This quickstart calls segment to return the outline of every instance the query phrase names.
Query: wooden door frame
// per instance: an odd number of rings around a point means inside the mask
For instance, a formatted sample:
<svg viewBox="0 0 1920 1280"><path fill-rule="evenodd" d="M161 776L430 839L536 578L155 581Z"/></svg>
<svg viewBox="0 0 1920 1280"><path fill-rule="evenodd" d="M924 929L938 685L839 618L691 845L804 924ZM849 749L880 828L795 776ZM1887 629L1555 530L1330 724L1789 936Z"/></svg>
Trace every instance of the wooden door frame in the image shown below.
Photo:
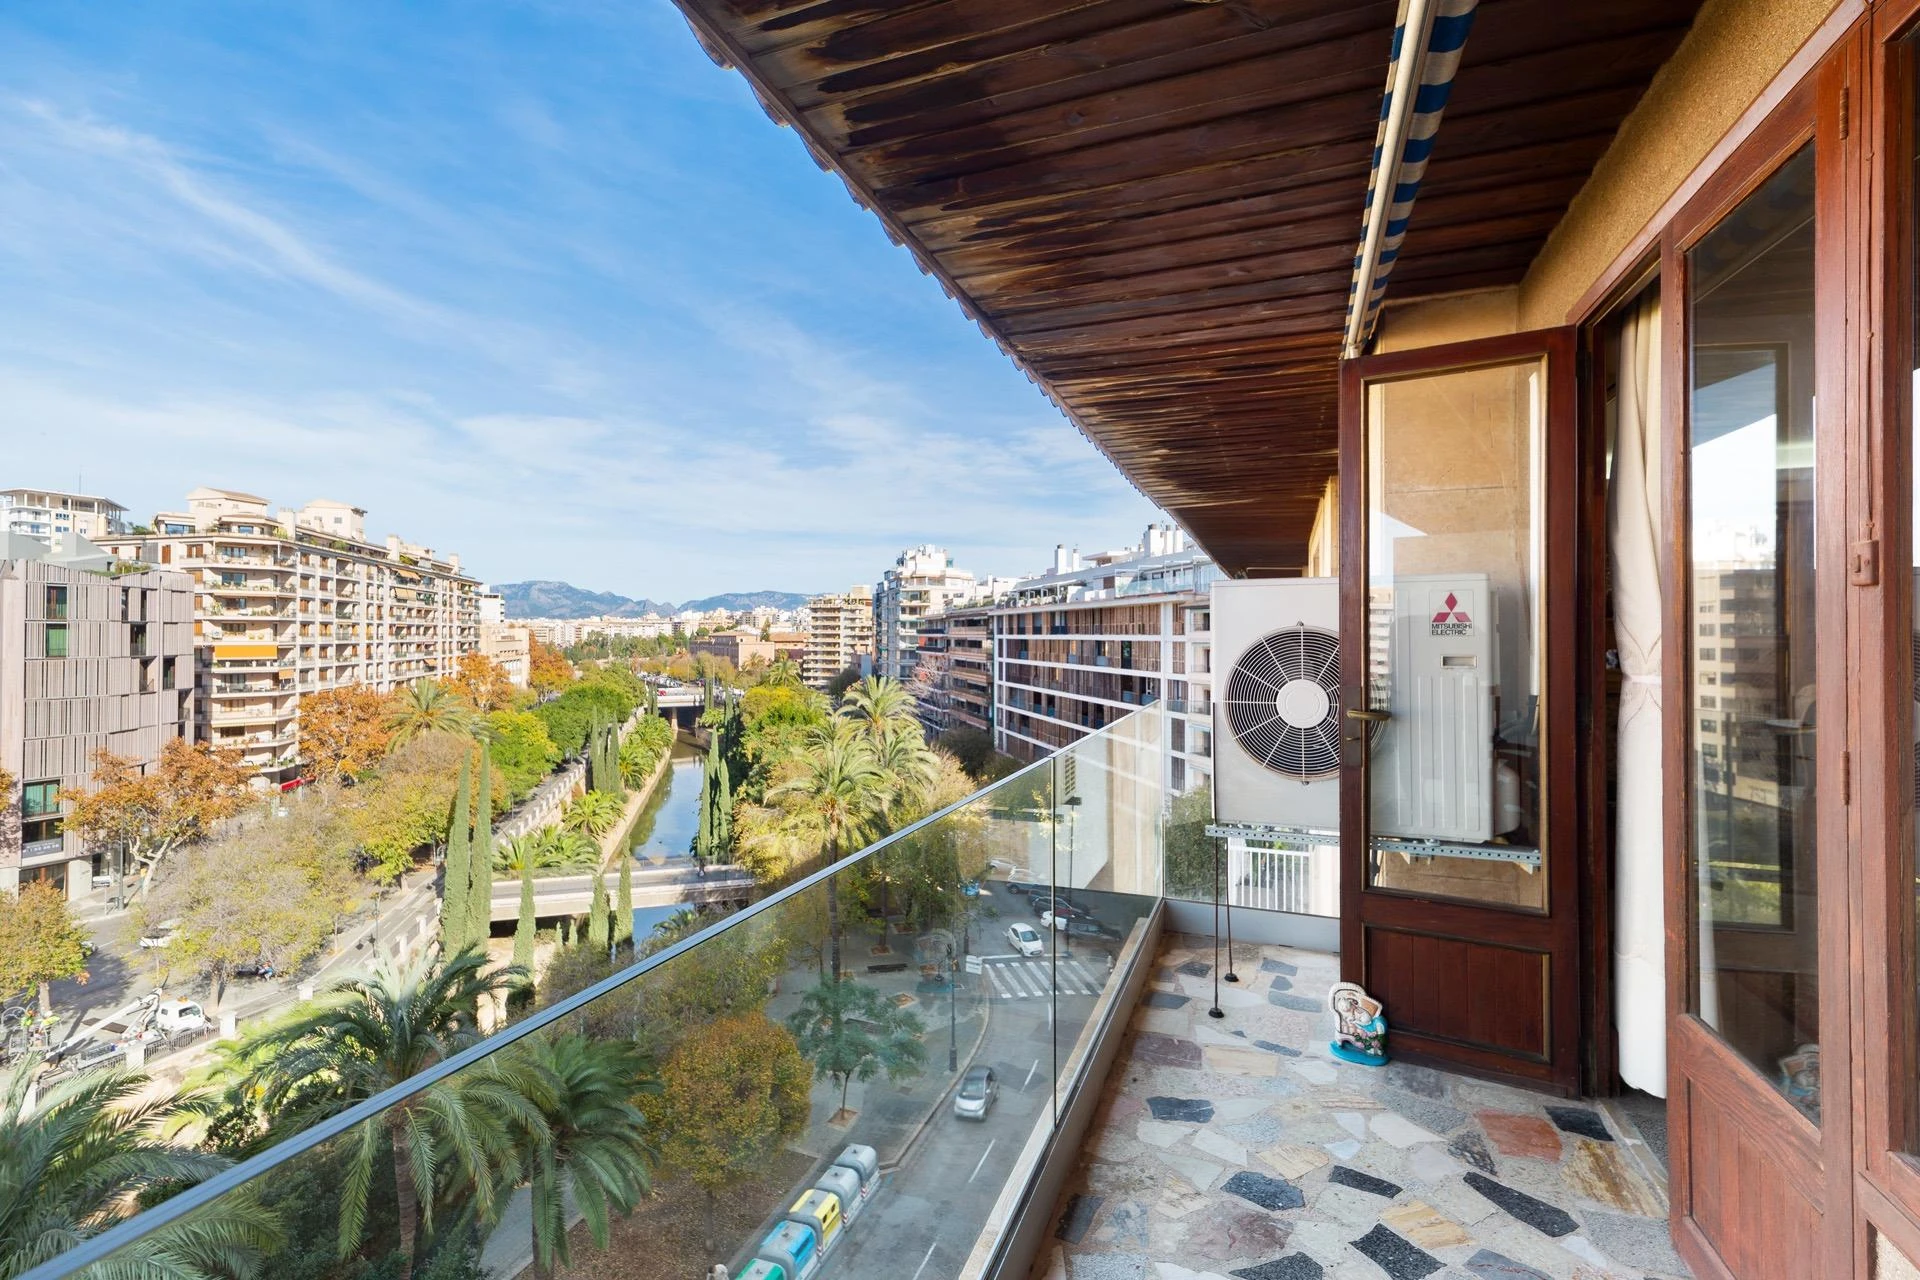
<svg viewBox="0 0 1920 1280"><path fill-rule="evenodd" d="M1855 1254L1851 1204L1852 1129L1851 866L1845 779L1850 718L1823 711L1816 753L1816 827L1823 1124L1817 1127L1795 1110L1690 1010L1697 949L1692 846L1691 666L1693 623L1690 529L1688 249L1805 144L1816 140L1815 396L1821 408L1816 427L1815 510L1844 513L1847 507L1856 361L1847 324L1857 201L1853 197L1859 140L1847 141L1846 114L1861 44L1852 36L1790 89L1661 229L1663 451L1668 497L1661 536L1665 611L1663 753L1669 778L1664 816L1669 1046L1670 1215L1676 1246L1698 1276L1733 1278L1693 1216L1691 1168L1692 1089L1710 1095L1822 1217L1817 1255L1831 1262ZM1822 635L1846 637L1850 599L1843 579L1850 527L1844 518L1818 520L1814 556L1822 574L1815 603L1816 627ZM1816 704L1823 708L1848 708L1850 653L1830 643L1816 652Z"/></svg>
<svg viewBox="0 0 1920 1280"><path fill-rule="evenodd" d="M1914 892L1915 772L1912 713L1915 609L1912 498L1917 469L1911 442L1916 326L1920 302L1914 295L1917 262L1914 104L1920 101L1920 60L1901 54L1906 38L1920 39L1920 0L1889 0L1875 9L1865 52L1862 101L1865 141L1874 159L1864 176L1858 273L1873 335L1859 343L1866 419L1856 444L1860 500L1852 516L1858 539L1877 545L1878 581L1851 591L1859 704L1853 727L1860 761L1852 836L1858 859L1854 906L1859 957L1854 1085L1861 1111L1855 1125L1856 1271L1869 1274L1870 1227L1884 1234L1912 1260L1920 1256L1920 1085L1910 1078L1920 1047Z"/></svg>
<svg viewBox="0 0 1920 1280"><path fill-rule="evenodd" d="M1368 888L1367 802L1363 783L1355 776L1356 750L1367 749L1344 739L1341 787L1341 958L1343 979L1366 984L1364 906L1381 903L1405 931L1471 939L1491 911L1512 927L1514 940L1550 955L1548 1057L1536 1067L1505 1055L1394 1030L1394 1056L1571 1095L1580 1093L1582 1014L1579 781L1574 761L1554 762L1549 743L1559 739L1570 752L1580 743L1577 668L1582 610L1578 609L1578 505L1546 497L1541 511L1543 576L1542 735L1541 836L1542 872L1548 876L1547 910L1539 913L1487 905L1428 900ZM1367 634L1366 463L1366 384L1508 365L1542 357L1547 367L1541 438L1545 495L1572 491L1577 480L1582 426L1577 360L1578 331L1568 326L1469 340L1348 360L1341 363L1339 474L1345 477L1340 508L1341 634L1364 646ZM1366 701L1366 663L1351 664L1343 639L1342 707L1364 706ZM1363 589L1347 590L1345 576L1359 573Z"/></svg>

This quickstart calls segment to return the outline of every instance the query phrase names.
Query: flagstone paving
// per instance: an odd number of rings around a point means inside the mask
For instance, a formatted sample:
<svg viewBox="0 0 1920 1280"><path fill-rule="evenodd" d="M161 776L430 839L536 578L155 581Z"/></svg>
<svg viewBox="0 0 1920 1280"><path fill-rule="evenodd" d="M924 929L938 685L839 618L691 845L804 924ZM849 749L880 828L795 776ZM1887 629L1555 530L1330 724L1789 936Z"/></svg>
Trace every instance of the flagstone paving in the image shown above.
<svg viewBox="0 0 1920 1280"><path fill-rule="evenodd" d="M1377 1069L1343 1063L1329 1054L1325 992L1337 976L1337 957L1279 947L1238 946L1232 967L1241 981L1220 987L1223 1019L1210 1018L1216 973L1212 940L1175 936L1160 963L1076 1172L1054 1214L1058 1227L1040 1268L1045 1280L1537 1280L1674 1280L1689 1275L1667 1241L1664 1192L1643 1174L1601 1111L1592 1106L1401 1063Z"/></svg>

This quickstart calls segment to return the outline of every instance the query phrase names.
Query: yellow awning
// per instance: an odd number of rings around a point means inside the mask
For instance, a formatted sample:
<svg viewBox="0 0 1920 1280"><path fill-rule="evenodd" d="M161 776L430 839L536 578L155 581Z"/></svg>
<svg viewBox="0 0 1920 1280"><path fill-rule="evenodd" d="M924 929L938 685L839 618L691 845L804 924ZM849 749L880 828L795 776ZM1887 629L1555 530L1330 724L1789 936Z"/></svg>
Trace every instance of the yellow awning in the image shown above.
<svg viewBox="0 0 1920 1280"><path fill-rule="evenodd" d="M277 646L272 643L228 643L213 645L213 656L215 660L274 658L277 653Z"/></svg>

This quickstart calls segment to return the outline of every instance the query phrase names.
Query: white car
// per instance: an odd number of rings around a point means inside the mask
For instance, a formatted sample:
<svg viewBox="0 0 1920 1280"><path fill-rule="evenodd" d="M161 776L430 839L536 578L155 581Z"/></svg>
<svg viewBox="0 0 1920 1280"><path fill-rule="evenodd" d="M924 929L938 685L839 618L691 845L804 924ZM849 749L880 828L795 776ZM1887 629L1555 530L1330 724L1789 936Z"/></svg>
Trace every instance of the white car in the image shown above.
<svg viewBox="0 0 1920 1280"><path fill-rule="evenodd" d="M1041 935L1030 925L1023 923L1014 923L1006 931L1010 943L1021 956L1034 957L1044 954L1045 944Z"/></svg>

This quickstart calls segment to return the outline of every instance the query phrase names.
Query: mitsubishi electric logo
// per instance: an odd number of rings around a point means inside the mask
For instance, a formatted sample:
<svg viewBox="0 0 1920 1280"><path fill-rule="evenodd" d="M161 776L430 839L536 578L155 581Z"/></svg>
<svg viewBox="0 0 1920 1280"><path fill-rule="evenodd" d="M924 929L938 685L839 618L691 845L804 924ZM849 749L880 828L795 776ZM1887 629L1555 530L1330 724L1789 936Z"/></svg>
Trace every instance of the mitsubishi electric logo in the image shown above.
<svg viewBox="0 0 1920 1280"><path fill-rule="evenodd" d="M1434 637L1464 637L1473 635L1473 624L1468 610L1471 600L1463 598L1449 590L1441 601L1436 593L1437 607L1431 618L1430 635Z"/></svg>

